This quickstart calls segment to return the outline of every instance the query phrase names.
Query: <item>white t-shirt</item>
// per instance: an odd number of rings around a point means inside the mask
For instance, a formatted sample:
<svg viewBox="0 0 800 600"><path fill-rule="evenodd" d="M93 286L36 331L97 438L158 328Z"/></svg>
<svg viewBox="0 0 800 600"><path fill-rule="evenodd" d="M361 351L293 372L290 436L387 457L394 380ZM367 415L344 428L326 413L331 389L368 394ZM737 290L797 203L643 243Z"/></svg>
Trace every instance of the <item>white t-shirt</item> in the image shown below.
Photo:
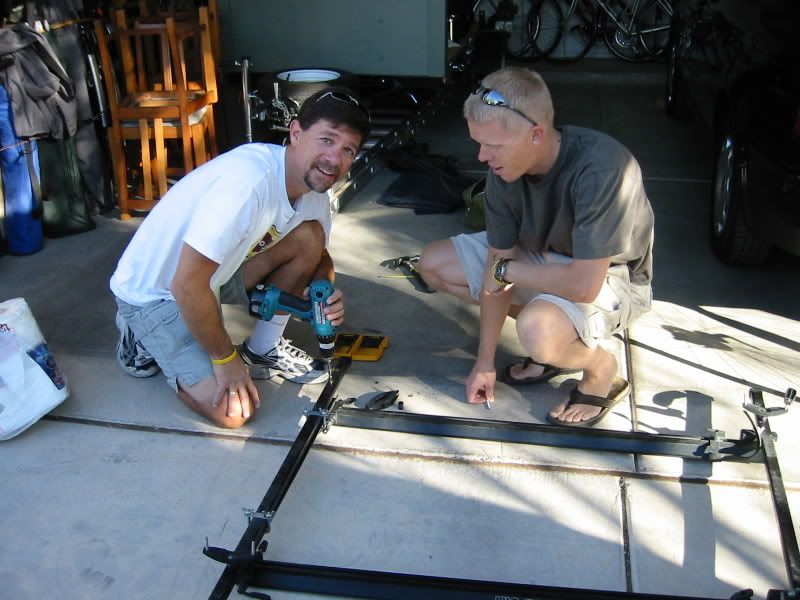
<svg viewBox="0 0 800 600"><path fill-rule="evenodd" d="M141 306L154 300L173 299L170 289L183 242L220 265L211 277L210 286L215 290L228 281L246 259L276 243L303 221L318 220L324 228L326 247L330 236L331 220L330 202L328 195L311 191L298 199L293 208L289 202L285 180L285 148L273 144L251 143L237 147L192 171L171 188L144 220L123 254L110 281L111 290L117 297L130 304Z"/></svg>

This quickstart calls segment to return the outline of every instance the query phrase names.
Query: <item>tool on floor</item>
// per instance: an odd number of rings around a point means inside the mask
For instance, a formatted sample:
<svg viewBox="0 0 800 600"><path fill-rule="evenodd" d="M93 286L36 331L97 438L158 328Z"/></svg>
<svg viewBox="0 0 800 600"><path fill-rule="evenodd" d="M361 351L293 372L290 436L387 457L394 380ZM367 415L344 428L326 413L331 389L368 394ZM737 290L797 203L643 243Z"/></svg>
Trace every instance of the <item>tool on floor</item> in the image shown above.
<svg viewBox="0 0 800 600"><path fill-rule="evenodd" d="M411 275L378 275L378 278L388 279L399 278L410 279L415 277Z"/></svg>
<svg viewBox="0 0 800 600"><path fill-rule="evenodd" d="M327 280L314 280L309 287L309 295L308 299L301 298L285 292L274 286L262 284L258 284L250 294L250 313L266 321L270 321L278 309L292 314L304 321L310 322L318 340L321 356L325 360L329 378L331 373L330 361L333 356L336 329L326 317L323 309L334 290L333 285Z"/></svg>
<svg viewBox="0 0 800 600"><path fill-rule="evenodd" d="M376 361L382 357L388 345L389 341L388 336L376 334L339 333L335 337L333 356L338 357L348 357L355 361Z"/></svg>
<svg viewBox="0 0 800 600"><path fill-rule="evenodd" d="M434 291L427 284L417 269L415 264L419 261L420 255L413 255L409 256L403 256L381 262L381 266L394 270L400 268L407 275L413 278L412 281L417 290L427 293L433 293Z"/></svg>
<svg viewBox="0 0 800 600"><path fill-rule="evenodd" d="M365 406L364 409L368 411L380 411L393 405L399 396L399 390L389 390L389 391L381 393L375 396L368 401Z"/></svg>

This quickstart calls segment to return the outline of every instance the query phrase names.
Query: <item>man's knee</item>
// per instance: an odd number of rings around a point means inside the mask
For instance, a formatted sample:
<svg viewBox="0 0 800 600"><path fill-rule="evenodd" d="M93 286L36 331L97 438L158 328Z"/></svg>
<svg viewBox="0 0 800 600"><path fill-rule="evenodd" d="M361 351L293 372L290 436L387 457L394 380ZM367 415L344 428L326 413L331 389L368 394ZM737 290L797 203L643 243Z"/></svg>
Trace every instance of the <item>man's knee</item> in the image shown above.
<svg viewBox="0 0 800 600"><path fill-rule="evenodd" d="M223 428L230 429L237 429L243 426L251 417L246 418L241 416L234 417L223 416L210 419L216 425Z"/></svg>
<svg viewBox="0 0 800 600"><path fill-rule="evenodd" d="M559 308L551 303L544 301L534 301L526 306L516 319L516 328L518 337L521 343L531 357L538 362L551 363L564 351L564 342L574 334L577 335L571 322Z"/></svg>
<svg viewBox="0 0 800 600"><path fill-rule="evenodd" d="M439 278L436 271L434 253L431 248L430 244L423 248L417 266L417 270L430 287L434 287Z"/></svg>
<svg viewBox="0 0 800 600"><path fill-rule="evenodd" d="M418 271L429 286L435 289L439 289L444 278L445 269L452 260L451 254L455 254L452 244L449 239L447 240L437 240L426 245L421 252L419 260L416 266Z"/></svg>
<svg viewBox="0 0 800 600"><path fill-rule="evenodd" d="M318 269L325 245L325 234L322 225L317 221L305 221L296 227L284 240L292 245L288 248L290 255L286 264L291 264L302 281L308 278Z"/></svg>
<svg viewBox="0 0 800 600"><path fill-rule="evenodd" d="M186 406L196 413L204 417L210 421L216 426L228 429L237 429L243 426L250 418L241 415L235 416L229 416L226 414L227 404L224 400L217 406L213 407L212 398L208 396L205 389L200 389L208 387L205 381L200 384L201 387L192 387L193 395L181 388L177 389L177 395ZM251 406L250 414L253 414L254 408Z"/></svg>
<svg viewBox="0 0 800 600"><path fill-rule="evenodd" d="M325 246L325 235L323 227L319 221L314 220L312 221L305 221L296 227L286 236L285 241L289 241L295 246L298 253L305 254L319 258Z"/></svg>
<svg viewBox="0 0 800 600"><path fill-rule="evenodd" d="M282 281L282 285L299 286L300 291L307 284L308 280L319 267L325 245L325 234L324 229L319 221L305 221L296 227L273 246L249 259L243 264L242 277L245 289L249 290L259 283L270 280L273 274L284 267L293 274L294 282Z"/></svg>

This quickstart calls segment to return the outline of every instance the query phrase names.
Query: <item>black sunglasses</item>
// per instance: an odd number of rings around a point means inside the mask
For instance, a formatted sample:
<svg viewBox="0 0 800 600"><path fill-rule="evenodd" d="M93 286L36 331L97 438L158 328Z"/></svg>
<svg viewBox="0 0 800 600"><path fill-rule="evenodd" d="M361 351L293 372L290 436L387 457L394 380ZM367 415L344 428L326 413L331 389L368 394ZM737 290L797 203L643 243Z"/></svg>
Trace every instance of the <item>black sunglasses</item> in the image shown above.
<svg viewBox="0 0 800 600"><path fill-rule="evenodd" d="M318 102L328 97L338 101L350 104L358 108L369 121L369 115L365 107L354 97L343 92L333 91L327 91L318 97L314 102Z"/></svg>
<svg viewBox="0 0 800 600"><path fill-rule="evenodd" d="M534 126L538 126L538 123L510 104L502 94L496 90L484 87L480 83L471 94L473 95L479 95L481 100L485 105L495 107L502 107L512 111L525 119Z"/></svg>

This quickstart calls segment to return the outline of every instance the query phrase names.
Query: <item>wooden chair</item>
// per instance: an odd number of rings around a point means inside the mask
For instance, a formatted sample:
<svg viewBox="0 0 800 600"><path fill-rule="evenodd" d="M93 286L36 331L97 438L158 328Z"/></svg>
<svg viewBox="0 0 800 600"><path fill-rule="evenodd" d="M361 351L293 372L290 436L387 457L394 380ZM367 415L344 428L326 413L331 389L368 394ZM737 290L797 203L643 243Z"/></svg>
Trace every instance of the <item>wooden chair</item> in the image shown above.
<svg viewBox="0 0 800 600"><path fill-rule="evenodd" d="M221 42L220 34L219 11L217 0L207 0L207 5L208 21L212 54L215 64L220 64ZM160 18L164 19L171 14L176 20L180 19L191 13L179 12L174 11L174 2L167 2L167 10L163 11L159 11L154 5L153 0L138 0L138 14L142 17L151 17L157 14Z"/></svg>
<svg viewBox="0 0 800 600"><path fill-rule="evenodd" d="M130 218L130 210L149 210L167 190L167 178L172 169L168 165L166 140L179 140L183 159L181 172L185 174L217 154L213 107L217 100L215 65L212 54L207 7L200 7L196 19L178 21L171 15L162 20L142 18L129 23L122 9L115 12L113 37L122 72L118 78L112 61L108 37L101 22L96 22L95 27L111 117L109 136L115 181L117 186L121 220ZM142 198L132 198L128 193L128 172L130 166L126 160L126 140L138 140L141 160ZM195 62L199 67L197 77L190 81L187 64L192 49L199 56Z"/></svg>

